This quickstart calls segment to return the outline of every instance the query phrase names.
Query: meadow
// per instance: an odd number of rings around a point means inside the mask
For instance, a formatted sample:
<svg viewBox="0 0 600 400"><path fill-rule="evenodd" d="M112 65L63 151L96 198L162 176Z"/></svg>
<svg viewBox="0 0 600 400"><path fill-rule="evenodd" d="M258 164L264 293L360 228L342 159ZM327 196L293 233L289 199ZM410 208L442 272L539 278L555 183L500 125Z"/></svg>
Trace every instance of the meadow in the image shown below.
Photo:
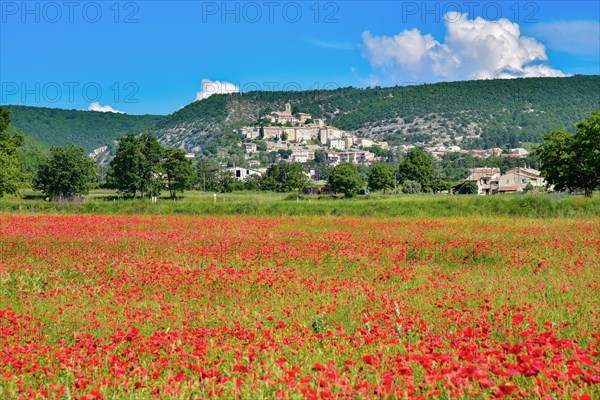
<svg viewBox="0 0 600 400"><path fill-rule="evenodd" d="M0 398L133 399L162 398L336 398L600 398L600 217L593 212L597 199L558 200L548 213L581 214L575 217L536 218L510 215L499 206L496 215L481 215L479 202L508 200L461 199L451 216L402 215L354 216L317 215L291 215L320 203L280 198L255 205L258 214L287 206L285 215L110 215L112 202L86 202L77 207L106 203L103 214L79 213L82 209L16 209L0 214ZM414 205L410 199L329 200L347 214L382 203L396 210L410 210ZM432 200L429 208L446 214L455 200ZM534 211L537 202L522 196L508 202L528 201ZM210 210L211 198L193 211ZM218 214L236 211L225 207ZM186 200L169 205L179 208Z"/></svg>
<svg viewBox="0 0 600 400"><path fill-rule="evenodd" d="M344 199L339 196L314 196L291 194L248 192L220 193L216 194L195 191L187 192L177 202L164 197L160 198L156 204L146 200L120 200L114 190L95 190L85 197L82 202L46 202L40 192L25 191L22 197L0 199L0 212L12 213L17 212L39 214L47 213L58 214L162 215L218 215L297 216L301 215L314 216L448 217L457 216L558 217L589 217L600 216L600 194L589 198L559 194L534 193L519 195L479 196L417 195L372 194L368 196L356 196L351 199Z"/></svg>

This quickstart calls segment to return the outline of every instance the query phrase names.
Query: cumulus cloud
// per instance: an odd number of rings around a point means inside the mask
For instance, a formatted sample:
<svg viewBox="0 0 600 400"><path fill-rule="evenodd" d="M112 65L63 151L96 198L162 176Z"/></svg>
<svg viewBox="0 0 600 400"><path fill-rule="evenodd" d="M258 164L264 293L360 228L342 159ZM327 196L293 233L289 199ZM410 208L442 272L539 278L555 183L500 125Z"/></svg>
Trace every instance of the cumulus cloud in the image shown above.
<svg viewBox="0 0 600 400"><path fill-rule="evenodd" d="M240 89L238 86L228 82L222 81L212 81L207 79L203 79L201 85L201 91L197 93L196 97L196 101L205 99L209 97L214 94L220 94L239 93Z"/></svg>
<svg viewBox="0 0 600 400"><path fill-rule="evenodd" d="M506 19L491 21L480 18L469 20L466 14L450 13L445 15L446 27L446 34L443 44L428 34L423 34L417 29L405 30L394 36L375 36L367 31L363 33L363 54L369 62L374 71L370 84L394 84L414 81L418 83L435 81L529 77L551 77L566 76L563 72L549 67L545 46L532 38L521 35L519 25Z"/></svg>
<svg viewBox="0 0 600 400"><path fill-rule="evenodd" d="M89 111L106 112L124 114L124 112L117 110L113 108L109 105L102 106L99 102L94 102L89 105L88 109Z"/></svg>
<svg viewBox="0 0 600 400"><path fill-rule="evenodd" d="M537 37L551 49L575 55L592 56L598 56L600 53L600 22L583 20L581 21L567 21L539 23L530 28L530 32Z"/></svg>

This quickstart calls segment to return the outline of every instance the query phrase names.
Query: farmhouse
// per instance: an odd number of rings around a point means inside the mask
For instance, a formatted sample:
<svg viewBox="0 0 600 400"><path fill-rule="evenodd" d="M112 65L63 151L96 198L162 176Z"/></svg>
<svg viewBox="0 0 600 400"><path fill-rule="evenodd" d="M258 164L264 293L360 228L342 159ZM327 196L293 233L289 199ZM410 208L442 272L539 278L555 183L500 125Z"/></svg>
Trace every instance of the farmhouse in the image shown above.
<svg viewBox="0 0 600 400"><path fill-rule="evenodd" d="M469 169L469 175L465 181L466 182L476 182L478 189L478 193L476 194L487 195L491 194L498 189L498 182L500 175L500 168L492 168L484 167L482 168L475 168Z"/></svg>
<svg viewBox="0 0 600 400"><path fill-rule="evenodd" d="M498 180L499 184L498 188L498 192L502 193L519 192L523 192L528 185L535 187L542 187L546 186L546 181L537 170L529 168L518 167L510 170L500 176Z"/></svg>

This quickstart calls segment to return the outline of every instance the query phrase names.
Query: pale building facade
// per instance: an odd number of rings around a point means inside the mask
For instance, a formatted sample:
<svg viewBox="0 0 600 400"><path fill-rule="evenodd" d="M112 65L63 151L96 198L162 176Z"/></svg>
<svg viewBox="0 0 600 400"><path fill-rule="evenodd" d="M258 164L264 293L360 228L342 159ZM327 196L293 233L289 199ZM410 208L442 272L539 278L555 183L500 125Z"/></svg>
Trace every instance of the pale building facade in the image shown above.
<svg viewBox="0 0 600 400"><path fill-rule="evenodd" d="M529 168L518 167L510 170L499 177L499 185L498 192L504 193L517 192L523 192L529 184L534 187L546 187L546 181L541 175L540 171Z"/></svg>
<svg viewBox="0 0 600 400"><path fill-rule="evenodd" d="M475 168L469 169L469 175L465 181L468 182L473 182L477 183L478 190L477 194L484 195L489 195L498 189L498 185L500 174L500 168L492 168L484 167L482 168Z"/></svg>

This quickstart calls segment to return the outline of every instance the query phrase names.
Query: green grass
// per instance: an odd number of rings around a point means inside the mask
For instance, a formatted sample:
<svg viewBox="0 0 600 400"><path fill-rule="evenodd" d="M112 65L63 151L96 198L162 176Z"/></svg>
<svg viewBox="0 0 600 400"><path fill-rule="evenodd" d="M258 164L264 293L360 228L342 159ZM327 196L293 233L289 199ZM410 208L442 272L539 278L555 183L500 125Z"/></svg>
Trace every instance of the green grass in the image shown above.
<svg viewBox="0 0 600 400"><path fill-rule="evenodd" d="M423 217L480 216L557 217L588 217L600 215L600 195L589 198L580 196L536 194L481 196L415 195L384 195L358 196L351 199L345 199L328 196L298 196L286 194L241 192L242 193L217 194L216 201L213 193L195 192L188 192L177 202L162 196L155 205L148 200L118 200L113 191L99 190L89 194L83 202L61 203L44 201L43 196L33 191L24 192L21 198L0 198L0 212L51 213L79 213L140 215L166 215L171 214L194 215L305 215L356 216L400 216Z"/></svg>

